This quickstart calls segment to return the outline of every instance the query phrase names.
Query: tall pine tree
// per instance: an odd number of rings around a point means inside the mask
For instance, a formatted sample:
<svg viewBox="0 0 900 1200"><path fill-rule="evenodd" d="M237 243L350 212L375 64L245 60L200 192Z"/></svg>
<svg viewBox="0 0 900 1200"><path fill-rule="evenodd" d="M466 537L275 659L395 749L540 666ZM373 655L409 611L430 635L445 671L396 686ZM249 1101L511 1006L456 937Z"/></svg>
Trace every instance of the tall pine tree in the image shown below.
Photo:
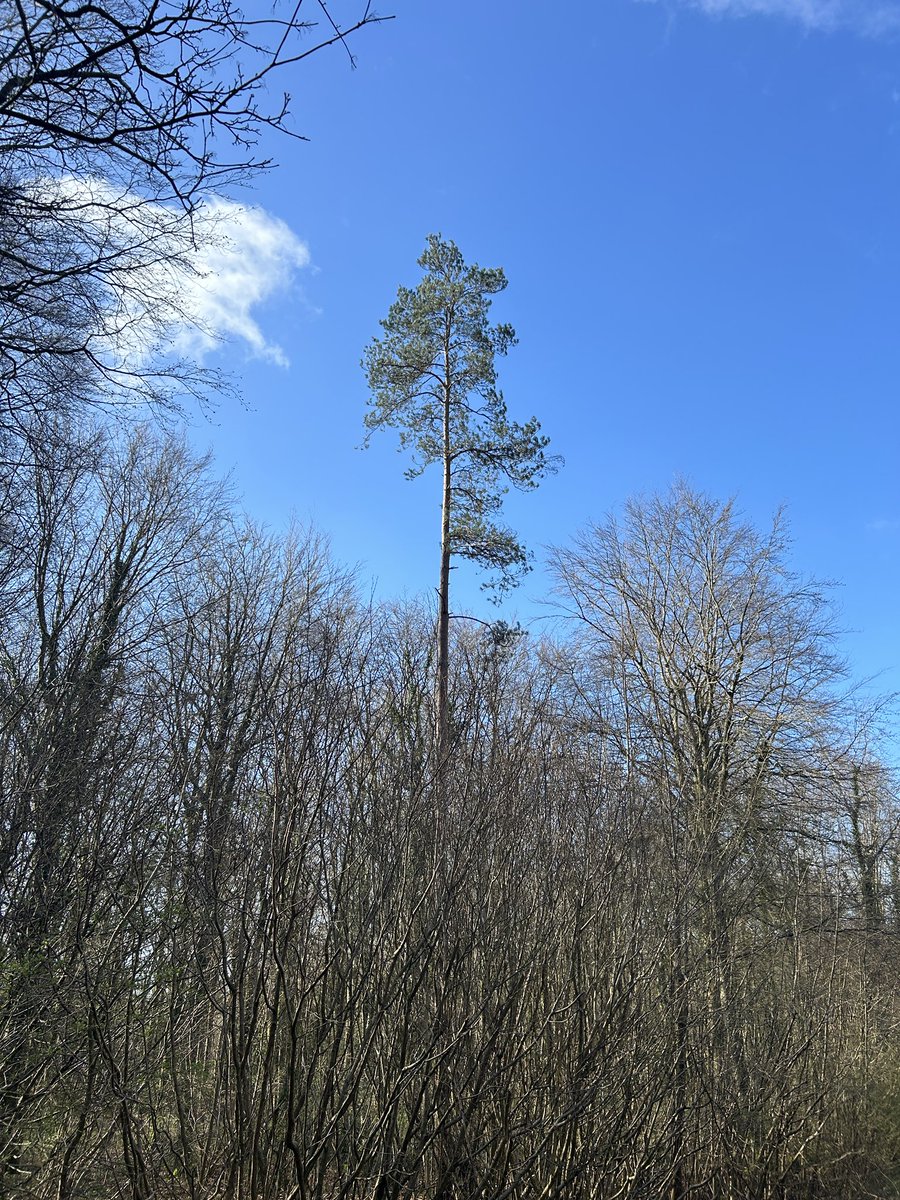
<svg viewBox="0 0 900 1200"><path fill-rule="evenodd" d="M528 553L515 534L499 521L503 497L510 487L531 490L559 461L545 453L548 442L534 417L522 425L509 420L502 392L497 387L496 359L517 342L514 329L509 325L489 323L491 299L508 286L504 271L466 264L456 244L432 233L418 262L424 274L416 289L402 287L382 324L384 333L368 346L363 362L371 394L365 421L369 433L389 427L398 429L401 445L413 458L406 477L415 478L433 463L440 463L443 471L438 599L436 741L439 766L446 762L450 745L449 698L449 588L451 561L455 555L472 561L490 572L485 586L505 592L528 570Z"/></svg>

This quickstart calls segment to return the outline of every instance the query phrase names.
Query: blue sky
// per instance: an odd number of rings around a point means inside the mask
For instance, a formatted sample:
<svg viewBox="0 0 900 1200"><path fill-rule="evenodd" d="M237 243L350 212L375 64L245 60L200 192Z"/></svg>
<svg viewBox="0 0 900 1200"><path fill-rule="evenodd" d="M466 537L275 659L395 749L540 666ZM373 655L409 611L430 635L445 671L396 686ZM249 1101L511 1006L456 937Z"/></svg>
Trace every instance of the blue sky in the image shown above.
<svg viewBox="0 0 900 1200"><path fill-rule="evenodd" d="M900 688L897 612L900 566L900 3L857 0L579 0L557 7L465 0L452 4L379 0L397 19L361 33L354 72L338 51L308 60L289 81L295 125L311 141L272 143L280 166L240 199L258 207L265 238L245 238L236 288L243 296L231 346L208 357L238 373L248 409L225 403L211 424L195 421L193 435L233 476L248 512L278 529L295 516L330 535L335 555L385 596L425 594L435 585L440 480L430 474L408 484L390 434L360 452L366 395L359 359L401 283L416 283L416 258L432 230L453 238L469 260L505 268L510 282L494 313L515 325L521 342L500 368L511 416L537 415L567 466L535 494L509 500L509 519L536 554L536 570L502 611L533 618L546 591L542 546L560 542L634 493L665 489L678 474L722 499L735 494L743 513L760 526L786 504L798 570L838 581L846 650L855 674L883 672L879 687ZM456 572L457 603L492 618L472 573ZM269 282L253 291L254 271Z"/></svg>

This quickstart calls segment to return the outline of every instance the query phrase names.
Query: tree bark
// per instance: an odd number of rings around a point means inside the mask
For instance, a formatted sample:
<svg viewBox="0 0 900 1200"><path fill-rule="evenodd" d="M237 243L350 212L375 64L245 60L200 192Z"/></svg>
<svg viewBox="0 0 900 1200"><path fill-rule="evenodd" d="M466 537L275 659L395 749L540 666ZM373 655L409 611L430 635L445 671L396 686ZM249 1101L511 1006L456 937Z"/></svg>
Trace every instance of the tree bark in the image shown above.
<svg viewBox="0 0 900 1200"><path fill-rule="evenodd" d="M437 769L439 781L443 779L449 752L450 733L449 725L449 590L451 548L450 544L451 474L452 463L450 434L451 396L449 341L449 321L444 346L443 421L443 477L438 629L436 731Z"/></svg>

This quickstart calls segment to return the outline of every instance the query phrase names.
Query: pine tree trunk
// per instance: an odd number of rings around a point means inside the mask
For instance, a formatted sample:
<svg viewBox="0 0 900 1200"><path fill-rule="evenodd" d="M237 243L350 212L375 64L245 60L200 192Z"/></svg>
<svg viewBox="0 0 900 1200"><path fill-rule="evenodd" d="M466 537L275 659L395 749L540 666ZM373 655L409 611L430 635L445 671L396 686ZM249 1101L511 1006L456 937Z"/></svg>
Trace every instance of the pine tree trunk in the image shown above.
<svg viewBox="0 0 900 1200"><path fill-rule="evenodd" d="M449 590L451 549L450 542L451 481L449 346L445 346L445 373L443 412L443 481L438 630L436 732L437 766L439 778L443 778L449 753L450 738L449 717Z"/></svg>

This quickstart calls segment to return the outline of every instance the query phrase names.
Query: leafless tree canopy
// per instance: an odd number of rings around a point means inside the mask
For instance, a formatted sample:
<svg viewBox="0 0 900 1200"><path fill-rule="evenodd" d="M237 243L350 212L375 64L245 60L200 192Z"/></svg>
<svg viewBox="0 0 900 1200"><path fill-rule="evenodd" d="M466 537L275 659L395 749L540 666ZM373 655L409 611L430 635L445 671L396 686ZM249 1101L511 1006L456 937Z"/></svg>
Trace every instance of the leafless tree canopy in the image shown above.
<svg viewBox="0 0 900 1200"><path fill-rule="evenodd" d="M367 605L310 531L275 540L236 516L225 492L179 441L143 430L128 438L98 433L60 439L5 507L0 628L0 1180L8 1197L322 1198L809 1197L886 1195L898 1150L896 944L900 915L900 848L894 780L875 755L874 730L843 700L824 594L786 571L781 530L759 535L732 511L686 489L630 505L621 521L596 525L556 556L565 621L555 639L497 638L477 625L456 630L451 655L451 755L437 787L430 611Z"/></svg>
<svg viewBox="0 0 900 1200"><path fill-rule="evenodd" d="M202 393L215 379L207 372L155 356L153 312L178 305L166 267L189 264L199 209L213 192L223 194L268 163L256 148L266 129L287 130L289 97L274 90L284 69L333 44L346 51L351 35L379 19L368 5L335 5L335 12L311 0L247 14L224 0L92 3L5 0L0 10L0 408L4 425L21 422L22 414L113 400L125 394L170 404L185 394ZM135 301L139 299L143 354L138 365L123 349L136 332Z"/></svg>

